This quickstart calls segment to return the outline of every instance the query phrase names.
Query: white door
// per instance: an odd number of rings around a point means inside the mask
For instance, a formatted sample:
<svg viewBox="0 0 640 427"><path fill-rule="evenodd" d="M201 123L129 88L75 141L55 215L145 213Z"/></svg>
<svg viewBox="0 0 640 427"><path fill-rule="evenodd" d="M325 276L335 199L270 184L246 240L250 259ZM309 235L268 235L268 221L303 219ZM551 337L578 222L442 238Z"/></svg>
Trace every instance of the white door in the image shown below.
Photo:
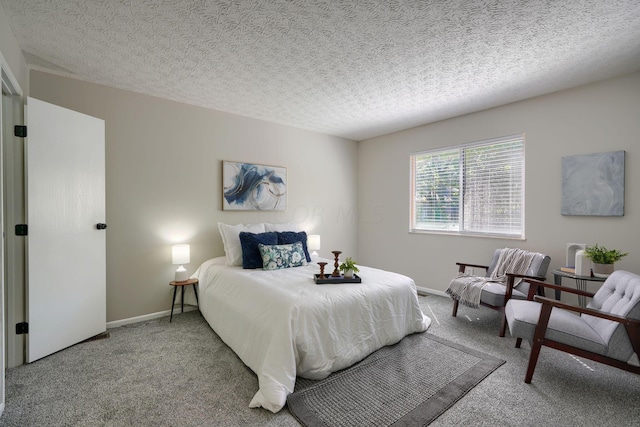
<svg viewBox="0 0 640 427"><path fill-rule="evenodd" d="M104 229L98 229L97 224L105 223L105 186L104 121L28 97L26 108L27 132L26 146L27 216L28 233L27 242L27 318L28 324L27 347L27 362L31 362L106 331L106 239Z"/></svg>

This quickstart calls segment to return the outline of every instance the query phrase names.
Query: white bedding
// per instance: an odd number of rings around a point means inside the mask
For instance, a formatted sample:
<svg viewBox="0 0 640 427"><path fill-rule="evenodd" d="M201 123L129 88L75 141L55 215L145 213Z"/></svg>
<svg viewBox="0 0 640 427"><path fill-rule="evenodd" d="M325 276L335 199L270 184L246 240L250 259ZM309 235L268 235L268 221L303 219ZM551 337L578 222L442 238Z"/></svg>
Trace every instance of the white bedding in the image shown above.
<svg viewBox="0 0 640 427"><path fill-rule="evenodd" d="M220 257L204 262L192 276L199 279L199 295L200 311L213 329L222 339L259 378L259 389L250 403L250 407L263 407L275 413L285 405L287 395L293 392L296 376L321 380L332 372L348 367L381 347L398 342L406 335L426 330L432 321L422 313L418 301L414 281L406 276L382 270L359 266L362 284L314 284L313 275L319 272L318 264L272 271L250 270L225 265L226 258Z"/></svg>

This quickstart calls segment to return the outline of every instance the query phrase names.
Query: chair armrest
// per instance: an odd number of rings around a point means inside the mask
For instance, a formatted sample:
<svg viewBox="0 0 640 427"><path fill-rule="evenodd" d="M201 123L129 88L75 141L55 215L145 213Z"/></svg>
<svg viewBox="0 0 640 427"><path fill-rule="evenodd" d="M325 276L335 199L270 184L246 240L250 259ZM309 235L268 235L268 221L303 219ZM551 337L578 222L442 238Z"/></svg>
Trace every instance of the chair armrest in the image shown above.
<svg viewBox="0 0 640 427"><path fill-rule="evenodd" d="M506 288L504 300L504 305L506 305L507 301L511 298L513 293L513 289L516 283L515 280L517 278L540 278L536 276L530 276L522 274L510 273L504 273L507 277L506 284L505 282Z"/></svg>
<svg viewBox="0 0 640 427"><path fill-rule="evenodd" d="M533 300L533 296L536 292L538 286L552 289L560 291L588 297L592 298L595 294L591 292L575 289L547 283L542 281L525 278L524 281L532 285L529 290L528 300Z"/></svg>
<svg viewBox="0 0 640 427"><path fill-rule="evenodd" d="M628 318L590 308L573 305L545 297L538 296L534 296L534 301L542 303L544 305L548 305L579 313L601 318L631 326L640 327L640 320L636 319Z"/></svg>
<svg viewBox="0 0 640 427"><path fill-rule="evenodd" d="M534 333L532 345L544 344L547 329L553 307L556 307L616 322L624 325L626 331L632 347L636 354L640 354L640 319L627 318L610 313L603 312L599 310L567 304L556 300L538 296L534 296L535 301L541 303L541 309L539 318Z"/></svg>
<svg viewBox="0 0 640 427"><path fill-rule="evenodd" d="M482 268L488 271L489 267L490 266L484 265L466 263L456 262L456 265L458 265L458 272L460 273L464 273L466 268L466 267L477 268Z"/></svg>

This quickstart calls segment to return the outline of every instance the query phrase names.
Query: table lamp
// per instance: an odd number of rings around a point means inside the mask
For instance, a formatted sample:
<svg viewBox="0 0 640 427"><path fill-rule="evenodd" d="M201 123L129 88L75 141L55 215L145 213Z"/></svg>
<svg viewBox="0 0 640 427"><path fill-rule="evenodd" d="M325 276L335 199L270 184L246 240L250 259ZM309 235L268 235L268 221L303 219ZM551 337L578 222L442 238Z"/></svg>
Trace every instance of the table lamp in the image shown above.
<svg viewBox="0 0 640 427"><path fill-rule="evenodd" d="M175 281L181 282L188 280L188 275L186 270L183 265L190 263L190 244L178 244L172 246L172 264L179 265L175 273Z"/></svg>
<svg viewBox="0 0 640 427"><path fill-rule="evenodd" d="M320 235L308 235L307 240L307 244L308 250L314 251L311 254L312 257L318 257L318 255L317 250L321 250L321 246L320 241L321 243Z"/></svg>

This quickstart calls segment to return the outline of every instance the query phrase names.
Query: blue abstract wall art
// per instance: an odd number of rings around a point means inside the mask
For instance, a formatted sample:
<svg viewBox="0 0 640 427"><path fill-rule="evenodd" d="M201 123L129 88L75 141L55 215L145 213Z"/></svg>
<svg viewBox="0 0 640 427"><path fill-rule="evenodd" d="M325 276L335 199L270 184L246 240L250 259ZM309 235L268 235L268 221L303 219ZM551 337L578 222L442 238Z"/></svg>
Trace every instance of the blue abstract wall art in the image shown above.
<svg viewBox="0 0 640 427"><path fill-rule="evenodd" d="M228 161L223 161L223 210L251 210L284 211L287 207L286 168L280 167Z"/></svg>
<svg viewBox="0 0 640 427"><path fill-rule="evenodd" d="M624 216L624 175L625 152L621 151L562 157L562 200L561 215L592 216Z"/></svg>

